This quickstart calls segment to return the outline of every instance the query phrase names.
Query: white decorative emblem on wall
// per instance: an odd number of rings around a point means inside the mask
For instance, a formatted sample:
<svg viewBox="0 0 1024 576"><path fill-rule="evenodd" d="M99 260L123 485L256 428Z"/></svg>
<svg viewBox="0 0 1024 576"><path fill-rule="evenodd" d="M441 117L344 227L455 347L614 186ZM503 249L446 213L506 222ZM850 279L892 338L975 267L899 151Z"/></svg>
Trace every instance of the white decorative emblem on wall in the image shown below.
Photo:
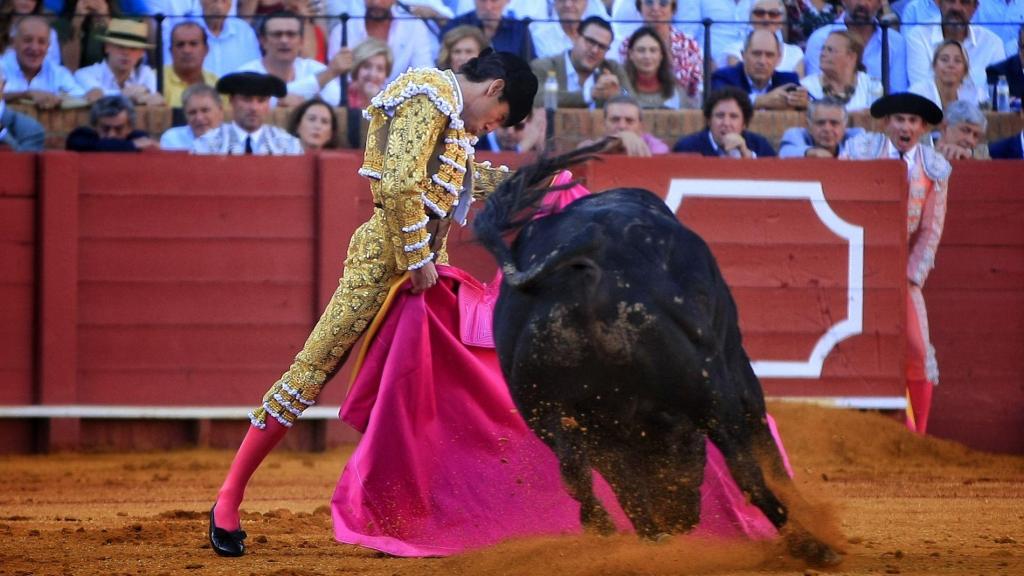
<svg viewBox="0 0 1024 576"><path fill-rule="evenodd" d="M672 179L665 202L675 214L685 198L696 197L736 199L771 199L799 201L808 201L816 214L824 225L837 236L846 240L848 245L847 300L847 314L845 319L833 325L818 339L806 361L790 361L763 359L751 361L755 374L763 378L820 378L823 362L835 345L844 339L862 333L863 297L863 261L864 253L863 228L844 221L832 210L824 196L821 182L711 179Z"/></svg>

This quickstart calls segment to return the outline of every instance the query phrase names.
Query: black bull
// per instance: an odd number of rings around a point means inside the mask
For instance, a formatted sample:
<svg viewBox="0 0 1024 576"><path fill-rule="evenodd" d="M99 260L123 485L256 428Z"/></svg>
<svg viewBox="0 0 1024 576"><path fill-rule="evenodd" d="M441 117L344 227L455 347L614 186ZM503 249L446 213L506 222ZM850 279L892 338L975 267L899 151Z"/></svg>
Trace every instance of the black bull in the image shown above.
<svg viewBox="0 0 1024 576"><path fill-rule="evenodd" d="M617 189L578 199L560 213L529 221L530 209L546 191L538 184L567 159L544 160L521 170L491 197L473 225L479 239L498 260L505 275L493 320L498 357L515 403L534 432L556 452L567 489L581 505L581 521L588 529L611 531L610 519L592 491L591 468L604 475L639 534L648 537L690 531L700 520L700 492L705 462L705 436L720 449L738 486L779 530L788 524L788 509L765 483L765 471L780 485L790 485L767 425L763 392L742 345L735 303L706 242L681 224L658 196L641 189ZM834 564L840 557L825 544L790 521L787 531L791 552L815 564ZM510 249L502 235L519 231Z"/></svg>

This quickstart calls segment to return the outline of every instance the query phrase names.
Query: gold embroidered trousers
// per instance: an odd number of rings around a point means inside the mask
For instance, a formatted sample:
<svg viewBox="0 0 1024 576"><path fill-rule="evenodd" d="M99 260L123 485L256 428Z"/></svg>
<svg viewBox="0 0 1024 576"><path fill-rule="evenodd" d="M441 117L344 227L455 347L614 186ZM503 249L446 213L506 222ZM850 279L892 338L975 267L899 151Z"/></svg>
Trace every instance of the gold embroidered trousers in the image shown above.
<svg viewBox="0 0 1024 576"><path fill-rule="evenodd" d="M326 382L343 362L355 342L365 331L381 308L391 286L405 271L398 268L387 238L382 209L376 208L372 217L358 228L350 241L344 272L337 289L292 365L264 396L262 405L249 414L252 425L264 429L268 415L289 428L306 408L314 404ZM439 263L447 262L443 246L439 246L435 260Z"/></svg>

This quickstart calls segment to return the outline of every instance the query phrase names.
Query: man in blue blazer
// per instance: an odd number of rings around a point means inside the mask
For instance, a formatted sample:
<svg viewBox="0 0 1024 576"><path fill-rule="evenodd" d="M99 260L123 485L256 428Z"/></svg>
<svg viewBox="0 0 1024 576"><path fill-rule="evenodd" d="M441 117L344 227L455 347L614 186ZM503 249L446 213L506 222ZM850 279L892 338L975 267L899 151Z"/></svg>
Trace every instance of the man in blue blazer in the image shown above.
<svg viewBox="0 0 1024 576"><path fill-rule="evenodd" d="M775 71L781 59L781 45L779 39L772 31L765 29L755 29L748 34L742 54L742 62L733 66L717 69L712 76L712 90L727 86L734 86L747 93L755 109L766 109L781 110L806 108L809 99L807 90L801 86L799 76L792 72Z"/></svg>
<svg viewBox="0 0 1024 576"><path fill-rule="evenodd" d="M720 156L740 158L775 157L776 151L764 136L745 130L753 116L753 108L747 95L739 88L728 86L721 89L712 91L708 94L703 107L706 128L698 132L682 137L673 148L673 152L698 153L704 156Z"/></svg>
<svg viewBox="0 0 1024 576"><path fill-rule="evenodd" d="M1024 131L1005 139L994 142L989 144L989 154L992 159L1024 159Z"/></svg>
<svg viewBox="0 0 1024 576"><path fill-rule="evenodd" d="M996 84L999 76L1006 76L1011 96L1024 99L1024 25L1018 30L1018 48L1017 53L1012 54L1005 60L991 65L986 68L987 79L990 85Z"/></svg>

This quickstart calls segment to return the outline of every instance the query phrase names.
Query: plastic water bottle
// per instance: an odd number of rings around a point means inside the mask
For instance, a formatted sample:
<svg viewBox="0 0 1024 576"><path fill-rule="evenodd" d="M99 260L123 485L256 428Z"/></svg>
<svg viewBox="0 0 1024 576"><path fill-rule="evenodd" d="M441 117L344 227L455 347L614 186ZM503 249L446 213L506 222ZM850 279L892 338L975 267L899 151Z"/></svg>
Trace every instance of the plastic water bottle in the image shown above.
<svg viewBox="0 0 1024 576"><path fill-rule="evenodd" d="M543 86L543 95L544 108L547 110L555 110L558 106L558 81L554 70L549 70Z"/></svg>
<svg viewBox="0 0 1024 576"><path fill-rule="evenodd" d="M997 82L996 89L996 111L1001 112L1009 112L1009 86L1005 75L1000 75Z"/></svg>

